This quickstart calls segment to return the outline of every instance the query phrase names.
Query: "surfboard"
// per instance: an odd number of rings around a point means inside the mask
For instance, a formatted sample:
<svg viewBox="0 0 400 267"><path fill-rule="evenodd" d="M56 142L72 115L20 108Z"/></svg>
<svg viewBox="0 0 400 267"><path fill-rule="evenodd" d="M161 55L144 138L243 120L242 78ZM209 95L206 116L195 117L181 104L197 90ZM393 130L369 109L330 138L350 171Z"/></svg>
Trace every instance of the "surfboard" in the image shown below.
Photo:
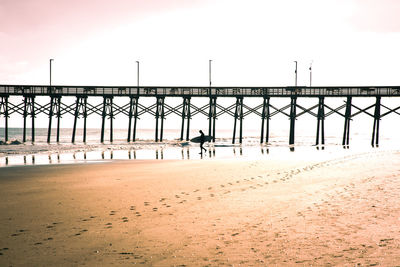
<svg viewBox="0 0 400 267"><path fill-rule="evenodd" d="M196 137L195 137L189 140L192 142L195 143L200 143L201 137L202 136L198 136ZM206 142L210 142L212 140L212 136L205 135L204 137L204 141Z"/></svg>

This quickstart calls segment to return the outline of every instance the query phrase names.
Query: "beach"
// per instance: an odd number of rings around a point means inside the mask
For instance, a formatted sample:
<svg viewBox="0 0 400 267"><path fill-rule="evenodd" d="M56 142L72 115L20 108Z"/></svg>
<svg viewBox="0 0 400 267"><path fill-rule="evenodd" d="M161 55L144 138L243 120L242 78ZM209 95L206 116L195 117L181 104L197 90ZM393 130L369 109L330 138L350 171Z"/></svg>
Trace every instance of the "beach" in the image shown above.
<svg viewBox="0 0 400 267"><path fill-rule="evenodd" d="M310 157L299 154L295 157L247 158L175 160L119 160L78 164L61 164L3 167L0 171L0 266L107 266L111 265L124 266L136 264L144 266L376 266L398 266L400 262L400 151L377 149L364 152L333 153Z"/></svg>

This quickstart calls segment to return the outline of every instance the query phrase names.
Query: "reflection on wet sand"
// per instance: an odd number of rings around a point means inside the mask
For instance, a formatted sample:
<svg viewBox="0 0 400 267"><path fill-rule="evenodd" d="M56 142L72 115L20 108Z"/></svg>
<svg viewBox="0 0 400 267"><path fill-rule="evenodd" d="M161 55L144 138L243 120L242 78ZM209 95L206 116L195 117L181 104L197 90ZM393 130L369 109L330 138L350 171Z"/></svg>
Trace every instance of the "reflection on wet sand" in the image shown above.
<svg viewBox="0 0 400 267"><path fill-rule="evenodd" d="M207 152L202 153L198 153L198 147L185 147L177 148L166 148L148 149L112 150L109 149L100 151L80 151L65 153L55 152L57 153L41 154L19 155L7 155L0 159L0 166L30 165L41 164L83 163L88 162L94 162L98 160L162 160L179 159L183 160L198 159L212 159L236 157L249 157L253 158L266 157L271 154L284 153L287 151L287 147L272 147L268 146L254 147L239 146L229 147L218 147L212 146L208 147ZM328 149L323 145L315 146L317 151L331 150L332 148L341 150L342 146L333 146ZM316 151L311 147L306 148L302 147L297 147L296 152L301 153L305 149ZM296 147L289 147L289 152L294 152ZM343 146L343 150L349 150L349 146Z"/></svg>
<svg viewBox="0 0 400 267"><path fill-rule="evenodd" d="M243 152L242 147L239 147L239 153L241 157L243 154ZM233 149L233 154L236 155L237 148L235 146Z"/></svg>
<svg viewBox="0 0 400 267"><path fill-rule="evenodd" d="M155 159L159 159L159 153L160 155L160 159L164 159L163 150L164 149L156 149L155 153L156 153Z"/></svg>

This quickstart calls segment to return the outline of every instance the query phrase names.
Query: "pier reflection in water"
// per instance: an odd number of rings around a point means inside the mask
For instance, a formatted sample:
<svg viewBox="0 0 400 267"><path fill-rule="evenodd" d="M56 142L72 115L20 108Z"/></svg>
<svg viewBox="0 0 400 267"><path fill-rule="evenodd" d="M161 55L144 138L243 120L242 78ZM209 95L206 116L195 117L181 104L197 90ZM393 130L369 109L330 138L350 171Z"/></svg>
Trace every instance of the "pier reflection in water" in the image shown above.
<svg viewBox="0 0 400 267"><path fill-rule="evenodd" d="M354 149L363 151L380 149L370 147L358 148L346 146L329 146L295 147L283 147L257 146L251 147L233 146L223 147L209 146L206 152L201 154L198 147L166 148L117 150L109 149L101 151L82 151L61 153L59 152L43 154L15 155L8 155L0 158L0 166L33 165L58 164L85 163L93 163L101 161L118 160L188 160L211 159L246 158L257 159L267 159L272 156L292 154L299 157L311 154L321 155L334 152L351 153Z"/></svg>

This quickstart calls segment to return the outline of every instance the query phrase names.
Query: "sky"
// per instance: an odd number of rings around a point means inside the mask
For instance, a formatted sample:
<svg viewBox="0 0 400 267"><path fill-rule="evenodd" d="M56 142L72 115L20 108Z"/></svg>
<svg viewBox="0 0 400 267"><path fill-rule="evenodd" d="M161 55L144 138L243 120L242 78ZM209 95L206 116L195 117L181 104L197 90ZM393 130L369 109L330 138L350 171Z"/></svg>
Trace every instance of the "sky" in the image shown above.
<svg viewBox="0 0 400 267"><path fill-rule="evenodd" d="M137 61L140 61L140 86L209 86L209 60L212 60L212 86L292 86L295 82L295 61L298 61L298 85L309 85L309 67L312 62L312 86L400 85L400 19L400 1L395 0L176 0L0 0L0 84L22 84L49 85L49 60L54 59L52 66L52 85L96 85L137 86ZM138 128L154 128L154 119L150 115L140 121ZM231 129L233 119L227 116L218 122L218 127ZM252 122L246 118L245 128L260 128L259 117L254 117ZM315 118L308 118L306 130L313 136L315 129ZM331 129L340 137L343 119L338 118L338 124L332 124ZM207 129L208 122L204 116L196 120L196 127ZM47 127L47 117L41 114L36 123L37 127ZM65 116L62 127L72 127L72 117ZM116 127L126 128L126 117L119 117ZM10 127L21 127L22 119L14 119L10 121ZM89 127L100 127L101 120L89 120ZM273 122L287 128L287 117ZM178 116L171 118L175 123L168 123L169 127L180 125ZM142 99L144 105L152 105L155 99ZM218 103L229 106L233 100L222 100ZM365 121L366 133L370 131L370 121ZM174 102L172 106L178 105L182 99L168 100ZM261 100L254 100L250 106L258 106ZM201 99L197 105L206 105L206 99ZM65 101L73 103L74 99L65 97ZM288 104L282 102L278 107Z"/></svg>
<svg viewBox="0 0 400 267"><path fill-rule="evenodd" d="M286 86L294 84L294 60L298 61L298 85L309 85L309 67L312 61L313 71L312 83L316 86L341 85L400 85L400 52L400 21L397 17L400 12L400 1L394 0L228 0L4 0L0 0L0 84L49 84L49 59L53 57L52 74L53 84L77 85L136 85L137 78L136 61L140 61L140 84L145 85L171 85L208 86L208 60L212 60L212 84L216 86Z"/></svg>

